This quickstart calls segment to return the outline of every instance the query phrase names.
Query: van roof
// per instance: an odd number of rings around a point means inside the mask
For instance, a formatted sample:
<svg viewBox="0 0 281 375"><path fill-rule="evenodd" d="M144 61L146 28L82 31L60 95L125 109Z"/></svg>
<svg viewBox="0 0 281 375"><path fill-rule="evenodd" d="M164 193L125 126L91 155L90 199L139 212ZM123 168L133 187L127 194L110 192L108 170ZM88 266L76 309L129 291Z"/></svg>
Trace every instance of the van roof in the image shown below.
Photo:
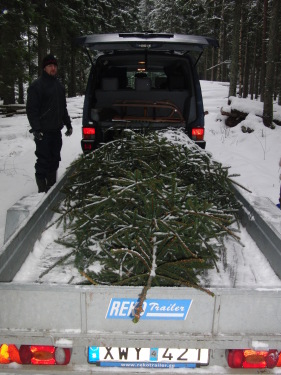
<svg viewBox="0 0 281 375"><path fill-rule="evenodd" d="M210 46L215 47L219 47L218 41L215 38L202 36L165 33L139 32L134 33L122 33L100 34L93 34L84 36L77 38L77 43L92 50L101 51L120 50L145 50L172 51L183 51L181 52L197 51L201 52L205 48Z"/></svg>

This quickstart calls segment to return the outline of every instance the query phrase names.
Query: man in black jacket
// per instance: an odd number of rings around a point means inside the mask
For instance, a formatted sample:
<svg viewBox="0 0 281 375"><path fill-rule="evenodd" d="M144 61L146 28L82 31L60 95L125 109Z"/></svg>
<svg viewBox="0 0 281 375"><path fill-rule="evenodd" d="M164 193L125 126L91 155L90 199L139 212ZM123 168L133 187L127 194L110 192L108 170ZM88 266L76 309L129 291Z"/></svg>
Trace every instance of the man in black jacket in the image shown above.
<svg viewBox="0 0 281 375"><path fill-rule="evenodd" d="M60 160L60 153L62 145L62 139L61 130L65 124L67 128L66 135L70 136L72 132L71 120L68 114L64 87L61 84L57 78L57 60L53 55L49 54L43 59L42 66L43 71L41 76L30 85L28 89L28 94L26 107L27 115L31 128L31 132L33 133L36 146L35 154L37 158L35 166L35 177L39 192L47 192L55 183Z"/></svg>

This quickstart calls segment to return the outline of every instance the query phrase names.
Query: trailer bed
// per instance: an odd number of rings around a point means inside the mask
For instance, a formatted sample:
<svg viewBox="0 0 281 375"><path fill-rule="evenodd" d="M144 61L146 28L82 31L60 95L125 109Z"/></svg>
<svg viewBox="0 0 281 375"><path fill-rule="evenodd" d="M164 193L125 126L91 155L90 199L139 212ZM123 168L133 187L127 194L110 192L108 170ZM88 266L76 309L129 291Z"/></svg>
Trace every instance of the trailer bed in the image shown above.
<svg viewBox="0 0 281 375"><path fill-rule="evenodd" d="M241 226L239 236L241 236L241 243L228 236L224 241L226 250L221 252L220 259L217 263L217 267L203 274L201 278L201 285L208 288L217 286L229 288L246 287L281 287L281 281L272 269L268 261L249 234L245 228ZM73 285L82 283L86 281L80 274L74 265L74 249L65 247L54 241L63 237L63 229L52 226L49 229L43 232L41 237L36 242L32 251L15 277L13 281L19 283L42 283L71 284Z"/></svg>
<svg viewBox="0 0 281 375"><path fill-rule="evenodd" d="M201 276L201 286L209 288L218 286L227 288L268 287L281 287L281 234L281 211L279 212L269 199L264 198L254 199L249 203L245 198L241 190L235 189L236 194L242 205L241 216L242 223L235 225L236 232L240 238L239 242L228 235L224 240L225 251L221 251L219 260L216 268L209 270ZM65 234L62 226L50 225L56 222L58 215L50 212L48 214L49 221L43 218L39 220L45 222L47 229L41 228L32 248L28 237L29 253L21 268L14 276L14 282L21 283L43 283L70 284L74 285L84 283L85 279L74 266L74 249L58 244L55 240L62 239ZM31 199L30 210L31 216L38 211L42 211L35 199ZM57 198L51 204L52 196L58 188L46 199L50 207L54 205ZM14 207L21 212L18 202ZM47 204L43 201L38 203L43 207ZM60 182L62 186L64 179ZM268 246L269 241L272 247Z"/></svg>
<svg viewBox="0 0 281 375"><path fill-rule="evenodd" d="M144 373L152 373L170 375L178 373L207 374L244 374L245 370L232 370L227 367L226 350L249 348L257 350L281 349L281 285L280 281L281 263L281 236L279 229L281 213L266 201L248 202L237 189L237 195L242 204L241 223L246 227L242 231L242 242L248 243L245 247L231 239L226 239L227 251L220 261L221 272L202 276L202 281L212 292L213 296L193 288L181 287L153 287L148 292L141 318L137 324L133 323L133 309L141 292L141 287L88 286L74 285L82 277L70 266L58 266L39 278L56 258L67 254L67 250L54 243L53 227L44 231L50 220L54 220L51 208L61 197L60 188L64 183L63 178L22 223L0 252L0 343L11 343L17 345L49 345L71 349L71 363L66 366L51 366L47 368L28 365L0 365L0 374L78 374L125 373L129 375ZM110 352L112 347L122 352L145 348L198 349L198 353L206 349L209 354L208 365L191 368L172 368L163 369L157 368L124 368L132 366L126 362L113 370L89 362L90 349L104 347ZM25 276L21 281L19 269L22 264L33 270L28 281ZM37 262L30 265L26 259L34 247L33 256L39 255ZM281 374L281 367L271 370L266 368L263 373ZM251 282L245 282L243 275L251 273ZM247 373L258 374L260 370L248 370Z"/></svg>

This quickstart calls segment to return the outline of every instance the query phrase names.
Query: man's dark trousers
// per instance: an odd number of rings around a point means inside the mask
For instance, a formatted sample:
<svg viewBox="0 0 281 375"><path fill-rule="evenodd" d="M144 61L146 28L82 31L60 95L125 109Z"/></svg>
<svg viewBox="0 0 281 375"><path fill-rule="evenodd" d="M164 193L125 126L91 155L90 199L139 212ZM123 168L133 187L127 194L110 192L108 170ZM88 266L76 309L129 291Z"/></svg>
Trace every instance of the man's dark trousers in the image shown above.
<svg viewBox="0 0 281 375"><path fill-rule="evenodd" d="M36 148L35 154L37 158L35 165L35 173L37 184L38 184L39 192L44 192L48 191L50 187L54 185L56 181L56 175L59 165L61 159L60 154L62 146L62 139L61 132L59 129L58 131L48 132L44 132L42 141L35 138Z"/></svg>

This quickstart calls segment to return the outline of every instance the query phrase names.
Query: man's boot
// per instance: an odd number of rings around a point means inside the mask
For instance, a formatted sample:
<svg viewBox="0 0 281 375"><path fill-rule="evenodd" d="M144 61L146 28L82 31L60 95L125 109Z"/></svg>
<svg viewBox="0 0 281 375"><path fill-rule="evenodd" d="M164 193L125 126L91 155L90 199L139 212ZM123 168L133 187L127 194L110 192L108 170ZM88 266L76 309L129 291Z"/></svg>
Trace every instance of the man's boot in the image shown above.
<svg viewBox="0 0 281 375"><path fill-rule="evenodd" d="M52 171L47 174L47 182L46 191L47 191L56 183L57 175L57 171Z"/></svg>
<svg viewBox="0 0 281 375"><path fill-rule="evenodd" d="M45 178L35 175L36 181L38 188L38 193L46 192L47 187L46 180Z"/></svg>

